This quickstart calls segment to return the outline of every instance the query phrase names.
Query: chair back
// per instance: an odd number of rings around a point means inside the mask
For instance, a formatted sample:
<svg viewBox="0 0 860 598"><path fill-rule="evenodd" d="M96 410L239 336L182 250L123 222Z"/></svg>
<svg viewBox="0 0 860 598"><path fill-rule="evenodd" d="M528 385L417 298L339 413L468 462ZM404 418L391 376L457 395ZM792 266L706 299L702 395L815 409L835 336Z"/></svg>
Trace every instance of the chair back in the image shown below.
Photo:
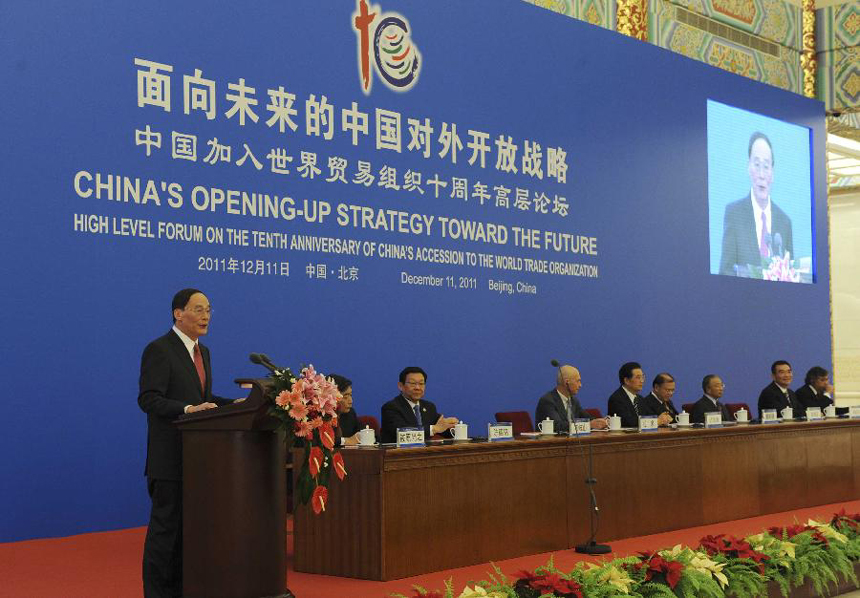
<svg viewBox="0 0 860 598"><path fill-rule="evenodd" d="M603 416L601 412L598 408L585 408L584 410L593 417L596 418L602 418Z"/></svg>
<svg viewBox="0 0 860 598"><path fill-rule="evenodd" d="M379 422L375 416L369 415L359 415L358 420L360 424L360 428L362 429L367 426L368 426L374 430L377 437L379 436L380 432L380 426Z"/></svg>
<svg viewBox="0 0 860 598"><path fill-rule="evenodd" d="M496 422L511 422L514 435L518 435L527 432L534 432L534 428L529 413L525 411L514 411L510 412L495 412Z"/></svg>
<svg viewBox="0 0 860 598"><path fill-rule="evenodd" d="M691 414L693 409L694 403L683 403L682 406L682 411Z"/></svg>

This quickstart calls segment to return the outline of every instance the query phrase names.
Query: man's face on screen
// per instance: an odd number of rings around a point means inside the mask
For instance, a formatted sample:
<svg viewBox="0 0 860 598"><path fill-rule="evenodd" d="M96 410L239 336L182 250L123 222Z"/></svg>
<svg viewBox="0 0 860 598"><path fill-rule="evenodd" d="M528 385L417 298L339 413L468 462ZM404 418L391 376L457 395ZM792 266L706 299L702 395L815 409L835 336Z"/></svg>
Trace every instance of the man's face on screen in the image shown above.
<svg viewBox="0 0 860 598"><path fill-rule="evenodd" d="M413 401L417 401L424 397L425 390L425 380L423 375L419 373L409 373L405 379L405 383L398 383L399 388L405 397Z"/></svg>
<svg viewBox="0 0 860 598"><path fill-rule="evenodd" d="M789 365L781 364L776 366L775 372L773 376L774 381L783 388L788 388L792 381L793 377L792 370Z"/></svg>
<svg viewBox="0 0 860 598"><path fill-rule="evenodd" d="M748 171L754 196L760 206L766 206L770 193L770 189L773 179L773 159L771 150L767 142L763 139L758 139L754 142L749 156Z"/></svg>

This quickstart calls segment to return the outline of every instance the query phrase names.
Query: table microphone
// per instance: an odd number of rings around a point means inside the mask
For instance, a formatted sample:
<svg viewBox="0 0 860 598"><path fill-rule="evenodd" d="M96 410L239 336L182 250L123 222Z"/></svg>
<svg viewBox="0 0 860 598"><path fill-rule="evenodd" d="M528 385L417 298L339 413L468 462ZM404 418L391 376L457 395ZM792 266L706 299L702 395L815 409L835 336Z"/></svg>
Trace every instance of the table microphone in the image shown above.
<svg viewBox="0 0 860 598"><path fill-rule="evenodd" d="M603 544L598 544L595 540L599 526L599 519L600 513L594 488L597 481L593 473L593 461L592 442L588 446L588 454L586 459L585 450L581 442L578 442L585 466L587 470L585 484L589 491L590 505L589 511L590 515L590 537L588 541L575 547L577 553L594 555L599 554L606 554L611 552L610 546ZM562 376L560 363L555 359L551 359L551 366L558 368L559 379L564 380L570 402L573 398L573 394L566 380ZM574 434L579 441L580 435L576 427L576 421L570 422L574 427Z"/></svg>

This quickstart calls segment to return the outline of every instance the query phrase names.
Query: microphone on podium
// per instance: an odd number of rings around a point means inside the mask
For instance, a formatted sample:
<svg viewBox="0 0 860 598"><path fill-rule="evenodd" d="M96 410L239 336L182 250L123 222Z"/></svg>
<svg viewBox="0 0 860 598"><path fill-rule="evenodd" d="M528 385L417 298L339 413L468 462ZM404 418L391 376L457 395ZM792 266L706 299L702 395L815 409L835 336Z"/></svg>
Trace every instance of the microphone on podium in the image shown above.
<svg viewBox="0 0 860 598"><path fill-rule="evenodd" d="M260 365L268 369L274 373L278 373L279 369L271 362L267 355L259 353L251 353L249 356L250 361L255 364Z"/></svg>

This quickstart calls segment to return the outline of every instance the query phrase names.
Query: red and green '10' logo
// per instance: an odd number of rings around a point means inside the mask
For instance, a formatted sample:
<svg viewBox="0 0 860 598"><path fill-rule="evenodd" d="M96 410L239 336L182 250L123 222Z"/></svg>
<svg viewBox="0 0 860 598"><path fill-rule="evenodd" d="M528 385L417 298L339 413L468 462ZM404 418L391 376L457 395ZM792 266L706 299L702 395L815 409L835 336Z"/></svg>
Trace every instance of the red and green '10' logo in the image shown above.
<svg viewBox="0 0 860 598"><path fill-rule="evenodd" d="M372 83L371 70L371 51L373 56L373 66L386 85L394 91L408 91L417 81L420 72L421 56L409 35L410 29L407 19L398 13L381 13L378 5L368 5L366 0L358 0L356 12L352 16L358 40L358 58L359 72L362 88L365 94L369 95Z"/></svg>

